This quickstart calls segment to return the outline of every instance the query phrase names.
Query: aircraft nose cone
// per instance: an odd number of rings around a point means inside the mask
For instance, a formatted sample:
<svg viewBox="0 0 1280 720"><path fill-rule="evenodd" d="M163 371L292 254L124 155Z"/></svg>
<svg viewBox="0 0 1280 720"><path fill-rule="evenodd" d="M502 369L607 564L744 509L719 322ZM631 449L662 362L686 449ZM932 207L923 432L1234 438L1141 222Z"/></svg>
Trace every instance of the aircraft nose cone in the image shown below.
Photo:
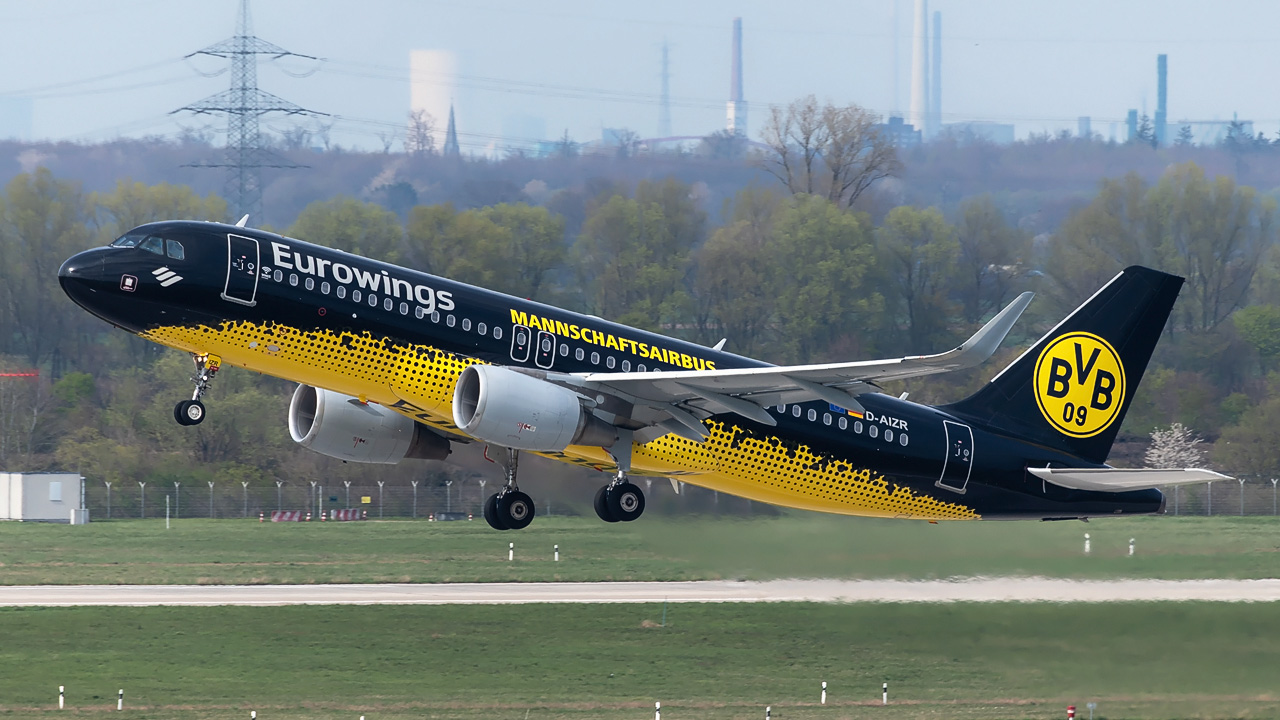
<svg viewBox="0 0 1280 720"><path fill-rule="evenodd" d="M87 274L102 270L103 261L100 253L90 251L77 254L66 260L59 269L58 274L60 279L85 278Z"/></svg>
<svg viewBox="0 0 1280 720"><path fill-rule="evenodd" d="M101 281L103 269L103 254L96 250L90 250L73 256L64 262L58 272L59 282L65 293L80 306L85 307L89 296L92 292L91 285L97 281Z"/></svg>

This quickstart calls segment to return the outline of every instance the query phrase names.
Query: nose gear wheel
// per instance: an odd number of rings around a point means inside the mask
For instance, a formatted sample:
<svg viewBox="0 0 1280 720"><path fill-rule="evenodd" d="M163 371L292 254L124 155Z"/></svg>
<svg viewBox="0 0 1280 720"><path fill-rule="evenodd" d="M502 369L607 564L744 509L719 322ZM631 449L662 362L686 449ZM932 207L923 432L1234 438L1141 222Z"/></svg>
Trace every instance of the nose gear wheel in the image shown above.
<svg viewBox="0 0 1280 720"><path fill-rule="evenodd" d="M221 358L215 355L193 353L192 358L197 372L191 379L195 384L195 389L190 400L181 401L174 408L174 419L181 425L188 426L200 424L205 418L206 410L201 398L208 390L214 377L221 366Z"/></svg>

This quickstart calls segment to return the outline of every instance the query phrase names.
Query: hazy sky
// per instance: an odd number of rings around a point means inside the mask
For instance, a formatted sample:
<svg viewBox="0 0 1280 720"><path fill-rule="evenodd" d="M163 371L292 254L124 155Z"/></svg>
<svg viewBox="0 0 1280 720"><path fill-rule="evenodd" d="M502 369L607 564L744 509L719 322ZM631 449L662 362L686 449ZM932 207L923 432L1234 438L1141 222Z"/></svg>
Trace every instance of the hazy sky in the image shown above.
<svg viewBox="0 0 1280 720"><path fill-rule="evenodd" d="M757 134L768 103L784 103L809 92L839 102L856 102L883 113L893 109L893 0L738 0L646 0L640 4L570 0L449 2L424 0L257 0L251 5L255 35L296 52L326 59L319 63L294 59L259 66L259 86L300 105L336 116L332 138L346 146L379 147L379 137L404 124L409 102L408 59L410 49L442 49L456 53L458 62L457 115L464 150L480 150L496 141L514 117L540 118L547 135L595 140L603 127L630 127L646 138L657 134L660 45L670 41L673 131L678 135L700 135L723 127L728 90L732 17L744 18L745 86L751 133ZM1229 119L1234 112L1272 134L1280 123L1280 94L1273 90L1280 58L1280 3L1257 0L1205 2L1186 0L931 0L929 9L943 12L943 122L975 119L1013 122L1019 133L1075 128L1078 115L1092 116L1094 130L1106 137L1131 106L1155 114L1156 54L1169 54L1169 119ZM182 56L233 35L237 0L1 0L0 96L34 96L34 135L40 138L89 140L179 132L180 126L224 130L226 121L167 113L227 87L229 76L203 77L226 66L212 57L183 61ZM900 110L907 110L912 0L899 0ZM296 121L267 119L264 127L282 130Z"/></svg>

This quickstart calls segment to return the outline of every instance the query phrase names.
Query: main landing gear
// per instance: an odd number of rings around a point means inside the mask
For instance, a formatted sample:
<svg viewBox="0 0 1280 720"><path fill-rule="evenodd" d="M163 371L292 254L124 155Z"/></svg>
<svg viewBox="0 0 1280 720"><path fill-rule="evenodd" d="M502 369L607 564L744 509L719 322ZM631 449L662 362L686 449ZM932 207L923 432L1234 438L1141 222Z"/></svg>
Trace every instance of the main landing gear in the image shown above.
<svg viewBox="0 0 1280 720"><path fill-rule="evenodd" d="M594 497L594 508L599 518L606 522L629 522L638 519L645 509L645 497L640 488L627 480L631 464L632 435L630 431L619 431L619 438L610 453L618 467L614 480L609 484L600 488Z"/></svg>
<svg viewBox="0 0 1280 720"><path fill-rule="evenodd" d="M221 367L221 359L215 355L193 353L192 357L196 368L196 375L191 378L196 385L191 399L179 402L174 409L174 416L177 423L186 426L197 425L205 419L206 411L201 398L208 389L214 376Z"/></svg>
<svg viewBox="0 0 1280 720"><path fill-rule="evenodd" d="M507 457L503 464L506 477L506 486L500 491L490 496L483 505L483 516L491 527L498 530L518 530L527 527L532 521L535 515L535 506L530 496L520 491L516 484L519 450L507 449Z"/></svg>

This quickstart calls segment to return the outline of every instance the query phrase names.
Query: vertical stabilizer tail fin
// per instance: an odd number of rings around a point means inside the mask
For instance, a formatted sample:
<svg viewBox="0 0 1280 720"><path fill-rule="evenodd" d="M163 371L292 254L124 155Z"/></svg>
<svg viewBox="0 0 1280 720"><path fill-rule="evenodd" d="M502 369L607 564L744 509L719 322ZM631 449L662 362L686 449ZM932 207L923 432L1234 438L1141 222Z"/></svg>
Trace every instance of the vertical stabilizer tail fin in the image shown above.
<svg viewBox="0 0 1280 720"><path fill-rule="evenodd" d="M1183 283L1183 278L1135 265L1124 270L972 396L943 409L996 430L1044 444L1097 464L1105 461Z"/></svg>

